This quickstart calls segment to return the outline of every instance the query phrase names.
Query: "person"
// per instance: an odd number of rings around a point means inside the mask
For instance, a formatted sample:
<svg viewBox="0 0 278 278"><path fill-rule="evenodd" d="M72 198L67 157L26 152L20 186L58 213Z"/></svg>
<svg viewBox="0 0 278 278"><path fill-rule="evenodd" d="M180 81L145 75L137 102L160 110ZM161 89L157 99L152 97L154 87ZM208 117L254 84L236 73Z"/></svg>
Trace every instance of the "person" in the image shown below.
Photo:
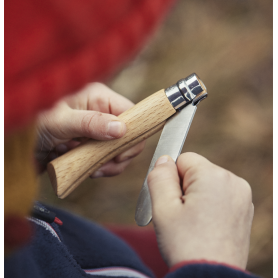
<svg viewBox="0 0 278 278"><path fill-rule="evenodd" d="M253 214L252 196L250 187L247 182L226 170L215 165L199 155L192 153L185 153L180 156L176 165L170 157L164 156L159 158L154 169L149 175L148 180L153 206L153 220L159 248L163 257L172 271L170 276L190 275L193 270L204 274L195 277L209 277L219 271L223 275L251 276L243 271L247 263L250 233ZM56 154L61 154L81 143L71 139L81 137L103 140L109 140L122 137L125 133L126 127L116 116L132 106L130 101L99 83L94 83L87 86L77 94L66 98L59 102L51 109L40 114L38 118L38 135L37 152L50 153L49 158L54 159ZM60 211L54 209L64 223L60 228L54 227L57 234L65 240L65 244L76 257L78 247L72 242L78 242L79 248L84 247L84 242L80 243L79 237L89 241L88 230L92 237L99 234L98 228L94 226L84 228L82 233L79 229L71 227L85 225L82 221ZM118 156L104 165L92 177L110 176L118 174L123 171L132 158L141 152L143 148L143 142ZM43 249L56 262L48 263L50 276L57 263L62 266L61 259L54 255L54 250L48 247ZM40 251L42 243L33 245L33 249L26 251L25 258L35 260L33 255ZM99 267L83 261L88 255L81 252L77 261L81 260L81 264L87 264L86 271ZM108 256L104 254L100 265L105 264ZM101 241L111 241L110 236L106 235ZM46 265L36 262L38 269ZM7 266L8 270L10 265L15 260L11 258ZM98 246L95 251L100 252L102 247ZM116 262L121 266L127 264L122 262ZM71 231L75 236L69 235L67 230ZM46 160L42 159L41 169ZM120 245L115 238L116 243L110 245ZM41 235L40 242L45 241ZM144 275L150 275L146 270ZM135 270L143 271L140 267Z"/></svg>
<svg viewBox="0 0 278 278"><path fill-rule="evenodd" d="M116 117L134 104L112 91L107 87L99 83L91 83L76 93L61 99L64 95L75 92L91 80L96 80L99 73L108 75L109 69L120 62L126 52L117 53L110 63L98 64L97 74L95 64L90 65L90 53L83 48L91 43L82 41L88 34L86 19L86 8L91 4L76 2L72 6L65 4L61 10L58 3L51 1L40 6L30 2L11 1L4 4L8 29L5 56L5 236L5 277L88 277L89 275L119 277L153 277L152 273L142 262L138 256L124 241L98 225L59 209L35 202L35 207L45 215L45 220L29 215L36 195L36 170L43 171L47 162L45 155L47 152L49 161L75 147L80 143L76 138L92 138L100 140L111 140L122 137L126 130L125 124ZM153 221L159 249L170 270L166 277L255 277L245 271L248 255L250 233L254 211L251 190L247 182L195 153L185 153L180 156L176 165L168 155L160 157L148 179L153 208ZM143 148L144 143L140 143L107 163L93 174L94 178L119 174ZM50 26L47 19L54 20L66 7L65 19L74 24L80 23L77 29L72 28L72 34L80 41L73 47L69 33L65 33L66 39L54 46L45 48L44 42L66 28L60 19ZM157 1L156 5L163 7L156 14L160 15L168 9L171 1ZM127 9L123 1L118 3L118 10L113 10L111 17ZM18 31L25 39L18 49L14 41L20 35L12 36ZM138 5L143 5L142 9L149 10L148 1L137 2L134 11L139 11ZM102 45L98 36L98 50L107 45L107 38L103 39ZM36 144L36 169L31 157ZM52 222L46 219L52 212L57 216ZM101 21L97 11L107 12L99 7L93 15ZM63 53L71 54L61 61L61 48ZM125 36L128 34L117 29L117 35ZM104 57L103 52L94 51L100 58ZM35 17L38 11L47 17ZM33 34L37 40L25 40ZM138 20L131 30L138 30ZM33 19L40 21L40 25L34 25ZM107 29L107 21L105 21L102 31ZM109 39L116 38L109 32ZM51 110L44 110L55 103ZM48 30L53 26L53 33ZM27 32L30 27L33 33ZM68 52L63 48L66 44ZM134 45L129 51L134 51ZM68 78L74 76L74 81ZM79 68L82 72L75 71Z"/></svg>

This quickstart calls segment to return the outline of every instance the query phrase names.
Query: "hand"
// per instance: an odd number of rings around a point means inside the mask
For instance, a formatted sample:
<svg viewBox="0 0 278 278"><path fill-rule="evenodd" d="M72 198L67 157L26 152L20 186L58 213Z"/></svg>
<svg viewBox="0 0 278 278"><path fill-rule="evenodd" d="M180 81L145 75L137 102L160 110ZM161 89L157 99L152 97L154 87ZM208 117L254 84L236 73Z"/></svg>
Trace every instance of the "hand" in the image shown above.
<svg viewBox="0 0 278 278"><path fill-rule="evenodd" d="M250 234L254 210L251 189L247 182L228 171L213 164L206 159L194 153L185 153L178 158L177 166L169 156L163 156L158 160L154 169L148 176L148 182L152 201L153 221L157 236L158 244L163 257L170 267L182 261L202 259L224 263L245 269L248 257Z"/></svg>
<svg viewBox="0 0 278 278"><path fill-rule="evenodd" d="M39 171L44 170L48 162L70 150L90 138L100 140L110 140L122 137L126 131L126 124L116 117L134 105L131 101L116 93L104 85L99 83L92 83L76 94L65 98L56 104L52 109L40 114L38 118L38 140L36 152L36 157L40 164ZM145 142L142 142L119 155L104 165L90 177L112 176L121 173L131 161L131 159L140 153L144 147Z"/></svg>

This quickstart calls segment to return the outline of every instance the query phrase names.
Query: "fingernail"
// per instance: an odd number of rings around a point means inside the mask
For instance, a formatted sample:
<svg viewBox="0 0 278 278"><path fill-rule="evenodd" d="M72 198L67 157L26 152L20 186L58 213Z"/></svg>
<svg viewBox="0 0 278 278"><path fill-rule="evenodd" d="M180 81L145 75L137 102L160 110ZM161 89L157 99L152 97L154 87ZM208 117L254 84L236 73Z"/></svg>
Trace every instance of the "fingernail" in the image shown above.
<svg viewBox="0 0 278 278"><path fill-rule="evenodd" d="M93 178L97 178L105 176L104 175L102 171L98 170L92 175L90 176Z"/></svg>
<svg viewBox="0 0 278 278"><path fill-rule="evenodd" d="M108 128L108 134L111 138L112 137L116 138L121 137L122 133L123 135L123 130L124 126L122 122L116 121L111 121L110 123L109 121Z"/></svg>
<svg viewBox="0 0 278 278"><path fill-rule="evenodd" d="M157 161L155 165L157 166L161 164L165 163L169 160L168 157L169 156L163 155L165 156L161 156Z"/></svg>

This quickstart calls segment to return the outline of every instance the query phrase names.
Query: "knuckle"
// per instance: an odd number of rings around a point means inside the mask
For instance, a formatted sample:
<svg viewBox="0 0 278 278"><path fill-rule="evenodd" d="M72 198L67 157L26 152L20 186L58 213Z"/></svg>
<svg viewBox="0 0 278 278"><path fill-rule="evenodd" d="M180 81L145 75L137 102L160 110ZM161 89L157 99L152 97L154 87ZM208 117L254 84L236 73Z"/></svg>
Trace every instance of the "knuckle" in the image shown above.
<svg viewBox="0 0 278 278"><path fill-rule="evenodd" d="M233 173L227 170L217 166L215 168L215 173L216 177L220 179L226 181L224 182L228 183L232 180L234 176Z"/></svg>
<svg viewBox="0 0 278 278"><path fill-rule="evenodd" d="M100 112L96 112L88 114L87 114L82 118L81 123L81 129L84 134L88 137L92 137L92 133L96 133L100 135L104 135L106 132L106 127L101 118L102 117L102 113Z"/></svg>
<svg viewBox="0 0 278 278"><path fill-rule="evenodd" d="M240 182L241 190L243 195L245 199L250 200L248 201L252 202L252 190L250 185L247 181L242 178L239 178Z"/></svg>
<svg viewBox="0 0 278 278"><path fill-rule="evenodd" d="M190 152L186 152L186 153L181 154L178 159L177 164L178 168L182 171L184 171L187 176L198 175L208 171L210 168L212 164L205 158L195 153Z"/></svg>
<svg viewBox="0 0 278 278"><path fill-rule="evenodd" d="M181 154L179 158L182 160L187 161L192 161L194 158L194 160L200 158L198 157L200 156L195 153L191 152L187 152L182 154Z"/></svg>
<svg viewBox="0 0 278 278"><path fill-rule="evenodd" d="M91 96L93 95L94 101L100 102L104 101L103 102L107 101L105 97L103 97L103 95L109 93L110 89L105 85L101 83L97 82L92 82L94 83L90 83L86 88L87 94Z"/></svg>
<svg viewBox="0 0 278 278"><path fill-rule="evenodd" d="M94 92L95 95L97 100L100 101L104 102L108 100L102 96L104 95L102 94L108 95L106 94L111 94L112 90L109 87L102 83L96 82L95 82L90 86L90 90Z"/></svg>
<svg viewBox="0 0 278 278"><path fill-rule="evenodd" d="M212 169L206 165L201 164L197 164L187 169L186 175L187 177L191 177L195 179L196 180L200 180L207 179L207 177L212 176L213 173L213 169Z"/></svg>
<svg viewBox="0 0 278 278"><path fill-rule="evenodd" d="M109 88L107 86L102 83L98 82L94 82L90 84L89 87L90 88L91 88L99 90L106 88Z"/></svg>
<svg viewBox="0 0 278 278"><path fill-rule="evenodd" d="M146 141L143 141L141 142L137 145L138 149L139 154L142 150L143 152L144 146L145 148Z"/></svg>
<svg viewBox="0 0 278 278"><path fill-rule="evenodd" d="M186 179L191 178L193 178L193 176L196 180L203 176L204 171L204 168L202 167L193 167L195 166L191 167L186 171L185 176Z"/></svg>
<svg viewBox="0 0 278 278"><path fill-rule="evenodd" d="M187 152L182 154L181 153L180 158L181 160L191 162L191 163L194 162L196 164L200 164L200 165L208 162L208 160L202 156L198 154L191 152Z"/></svg>

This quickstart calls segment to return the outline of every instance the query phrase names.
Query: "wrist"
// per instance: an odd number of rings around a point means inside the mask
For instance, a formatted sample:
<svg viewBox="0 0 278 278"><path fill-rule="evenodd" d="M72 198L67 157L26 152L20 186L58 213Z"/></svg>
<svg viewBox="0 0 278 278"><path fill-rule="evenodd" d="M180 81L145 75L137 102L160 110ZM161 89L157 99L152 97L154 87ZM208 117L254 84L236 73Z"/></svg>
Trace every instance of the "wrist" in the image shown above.
<svg viewBox="0 0 278 278"><path fill-rule="evenodd" d="M165 254L170 268L178 263L182 261L198 261L204 259L211 262L216 262L234 266L241 269L245 269L247 264L248 256L249 244L249 240L242 240L237 242L233 237L229 236L224 236L229 232L222 229L217 232L221 235L214 234L209 230L205 233L199 231L205 231L200 227L192 232L184 239L176 237L177 241L171 244L171 248L168 248L164 254ZM182 249L178 243L184 241L183 247ZM169 238L168 242L171 242Z"/></svg>

